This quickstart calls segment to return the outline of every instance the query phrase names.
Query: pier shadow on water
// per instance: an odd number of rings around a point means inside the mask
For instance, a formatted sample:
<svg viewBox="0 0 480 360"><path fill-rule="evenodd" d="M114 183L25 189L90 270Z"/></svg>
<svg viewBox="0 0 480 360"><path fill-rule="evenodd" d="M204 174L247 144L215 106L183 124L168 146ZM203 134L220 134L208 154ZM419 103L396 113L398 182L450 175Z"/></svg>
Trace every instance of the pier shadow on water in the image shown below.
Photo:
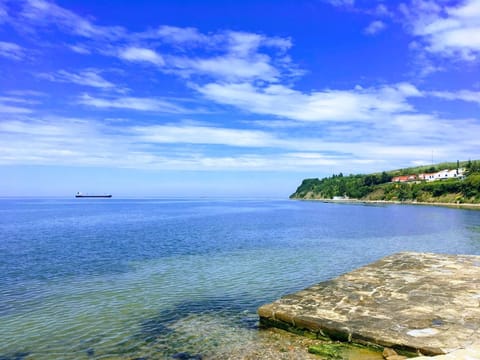
<svg viewBox="0 0 480 360"><path fill-rule="evenodd" d="M28 352L17 352L9 355L7 354L0 354L0 360L23 360L31 354Z"/></svg>
<svg viewBox="0 0 480 360"><path fill-rule="evenodd" d="M170 308L166 308L149 318L139 319L138 330L113 347L106 348L103 343L105 339L101 336L82 340L69 349L69 353L65 353L65 359L93 359L104 356L118 360L133 359L151 360L156 359L205 360L212 358L212 354L224 352L226 347L235 344L241 344L254 338L258 327L258 318L254 310L245 310L253 306L246 295L241 297L206 298L199 300L183 301ZM35 349L20 349L7 353L0 353L0 360L30 360L36 354L46 359L48 355L43 350L37 354ZM51 358L59 358L57 354Z"/></svg>

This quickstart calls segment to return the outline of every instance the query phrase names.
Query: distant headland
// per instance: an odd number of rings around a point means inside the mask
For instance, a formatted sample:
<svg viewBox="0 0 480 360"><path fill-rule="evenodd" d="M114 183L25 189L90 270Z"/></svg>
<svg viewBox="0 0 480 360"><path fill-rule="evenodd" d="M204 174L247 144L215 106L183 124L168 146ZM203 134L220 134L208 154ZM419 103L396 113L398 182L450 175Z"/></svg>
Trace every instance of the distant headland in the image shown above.
<svg viewBox="0 0 480 360"><path fill-rule="evenodd" d="M468 160L408 168L369 174L351 174L346 176L341 173L337 175L320 179L318 178L304 179L299 187L289 198L294 199L340 201L391 202L402 202L436 204L480 204L480 160Z"/></svg>

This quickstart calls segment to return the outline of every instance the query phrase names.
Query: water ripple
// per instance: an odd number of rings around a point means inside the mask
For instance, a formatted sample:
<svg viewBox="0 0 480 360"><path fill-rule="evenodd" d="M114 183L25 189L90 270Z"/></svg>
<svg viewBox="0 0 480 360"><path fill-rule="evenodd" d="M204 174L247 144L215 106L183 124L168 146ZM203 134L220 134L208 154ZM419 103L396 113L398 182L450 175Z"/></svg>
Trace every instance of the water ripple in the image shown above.
<svg viewBox="0 0 480 360"><path fill-rule="evenodd" d="M480 254L480 212L424 207L391 206L375 207L280 201L180 201L168 200L100 202L52 201L0 201L0 274L0 360L93 359L171 358L175 354L187 354L219 359L246 346L266 345L257 328L256 308L283 295L335 276L394 252L403 250Z"/></svg>

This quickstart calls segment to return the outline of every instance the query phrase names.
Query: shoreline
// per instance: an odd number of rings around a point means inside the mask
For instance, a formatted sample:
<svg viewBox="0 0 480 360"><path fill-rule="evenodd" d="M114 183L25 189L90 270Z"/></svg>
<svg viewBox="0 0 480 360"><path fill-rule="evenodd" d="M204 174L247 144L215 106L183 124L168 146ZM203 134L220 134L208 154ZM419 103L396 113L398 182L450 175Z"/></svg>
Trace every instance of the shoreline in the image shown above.
<svg viewBox="0 0 480 360"><path fill-rule="evenodd" d="M480 210L480 204L466 203L453 203L431 202L405 201L381 200L373 200L351 199L314 199L292 198L292 200L309 201L316 201L328 203L335 203L358 204L381 204L389 205L387 204L404 205L412 205L435 206L446 207L463 209Z"/></svg>

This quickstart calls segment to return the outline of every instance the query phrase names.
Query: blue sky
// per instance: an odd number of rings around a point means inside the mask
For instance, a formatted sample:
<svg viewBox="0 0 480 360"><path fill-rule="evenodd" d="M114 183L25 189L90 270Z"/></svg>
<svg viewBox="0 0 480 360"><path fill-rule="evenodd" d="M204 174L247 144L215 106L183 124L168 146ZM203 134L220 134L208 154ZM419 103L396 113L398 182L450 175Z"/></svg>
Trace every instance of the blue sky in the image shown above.
<svg viewBox="0 0 480 360"><path fill-rule="evenodd" d="M110 192L117 196L289 196L304 177L326 177L334 173L366 173L437 162L480 158L480 0L452 1L363 1L355 0L279 1L192 1L126 1L86 0L80 1L0 0L0 196L58 195L69 196L76 192Z"/></svg>

